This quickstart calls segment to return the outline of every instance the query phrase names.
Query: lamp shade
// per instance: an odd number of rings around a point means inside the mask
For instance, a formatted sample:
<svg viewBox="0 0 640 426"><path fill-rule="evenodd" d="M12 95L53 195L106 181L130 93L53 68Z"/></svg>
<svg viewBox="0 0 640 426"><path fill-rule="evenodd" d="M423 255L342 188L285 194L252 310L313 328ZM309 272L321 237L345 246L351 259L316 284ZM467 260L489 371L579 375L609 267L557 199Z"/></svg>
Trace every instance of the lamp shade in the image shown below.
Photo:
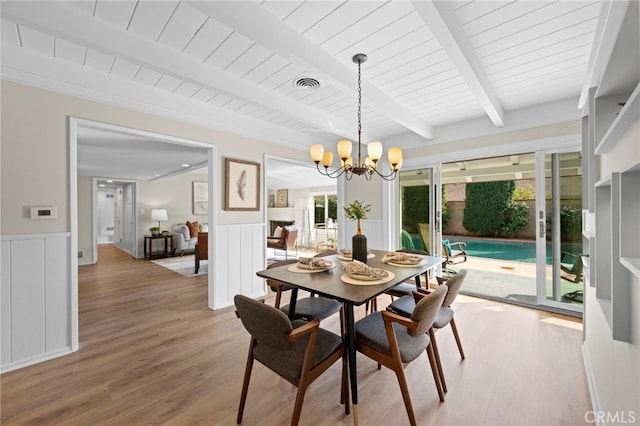
<svg viewBox="0 0 640 426"><path fill-rule="evenodd" d="M382 144L381 142L372 142L367 145L368 154L370 158L374 161L378 161L382 156L383 149Z"/></svg>
<svg viewBox="0 0 640 426"><path fill-rule="evenodd" d="M310 147L310 155L312 159L312 161L316 162L320 162L323 158L324 150L324 148L322 144L315 144Z"/></svg>
<svg viewBox="0 0 640 426"><path fill-rule="evenodd" d="M325 151L323 156L322 159L322 163L324 167L328 167L331 166L333 159L333 152L331 151Z"/></svg>
<svg viewBox="0 0 640 426"><path fill-rule="evenodd" d="M351 141L347 140L342 140L338 142L337 146L338 156L340 159L344 159L348 158L351 154L352 150L352 145Z"/></svg>
<svg viewBox="0 0 640 426"><path fill-rule="evenodd" d="M402 159L402 152L400 148L398 147L393 147L389 149L388 153L388 157L389 163L393 166L398 164L401 163Z"/></svg>
<svg viewBox="0 0 640 426"><path fill-rule="evenodd" d="M153 209L151 212L151 220L154 221L168 221L168 214L166 209Z"/></svg>

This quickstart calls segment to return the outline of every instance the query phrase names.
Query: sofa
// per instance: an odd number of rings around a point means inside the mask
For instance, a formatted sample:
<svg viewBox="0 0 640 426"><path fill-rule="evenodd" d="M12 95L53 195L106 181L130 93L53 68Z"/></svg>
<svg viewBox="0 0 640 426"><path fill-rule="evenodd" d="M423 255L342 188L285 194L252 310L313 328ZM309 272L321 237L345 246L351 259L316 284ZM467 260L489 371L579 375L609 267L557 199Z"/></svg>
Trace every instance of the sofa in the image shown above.
<svg viewBox="0 0 640 426"><path fill-rule="evenodd" d="M185 223L177 224L172 227L173 249L173 255L180 253L181 257L187 251L194 251L197 243L197 235L191 236L191 232L185 221ZM198 232L208 232L208 224L198 224ZM193 222L193 224L197 224L197 222Z"/></svg>

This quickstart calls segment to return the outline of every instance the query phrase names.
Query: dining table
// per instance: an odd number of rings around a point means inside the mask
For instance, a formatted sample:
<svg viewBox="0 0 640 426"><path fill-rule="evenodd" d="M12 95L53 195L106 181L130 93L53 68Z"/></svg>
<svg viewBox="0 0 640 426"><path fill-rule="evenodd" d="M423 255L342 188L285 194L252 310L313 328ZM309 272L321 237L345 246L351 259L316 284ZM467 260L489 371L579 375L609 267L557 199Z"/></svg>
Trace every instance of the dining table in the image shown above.
<svg viewBox="0 0 640 426"><path fill-rule="evenodd" d="M294 319L298 290L304 290L317 295L338 300L343 304L345 324L345 341L347 349L348 366L353 414L353 423L358 425L358 401L355 324L354 308L366 303L395 286L408 280L415 279L417 287L421 281L417 277L442 264L444 258L424 255L417 255L423 258L418 264L405 264L382 261L385 255L390 252L382 250L370 250L367 266L386 270L390 273L385 279L368 281L364 280L355 280L341 268L341 262L350 262L351 260L340 253L323 257L335 266L331 268L320 270L311 270L299 268L294 264L287 264L256 272L259 277L274 280L291 287L291 299L289 305L289 318Z"/></svg>

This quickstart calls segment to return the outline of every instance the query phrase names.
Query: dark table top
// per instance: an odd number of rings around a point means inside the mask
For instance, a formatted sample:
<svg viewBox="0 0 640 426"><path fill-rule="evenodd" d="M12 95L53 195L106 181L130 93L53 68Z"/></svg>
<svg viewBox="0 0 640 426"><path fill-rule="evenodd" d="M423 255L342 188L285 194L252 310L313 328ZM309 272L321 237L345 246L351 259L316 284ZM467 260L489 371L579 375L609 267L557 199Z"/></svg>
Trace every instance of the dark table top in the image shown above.
<svg viewBox="0 0 640 426"><path fill-rule="evenodd" d="M288 270L290 265L284 265L257 272L258 276L270 279L301 289L316 293L322 296L332 298L355 305L360 305L391 288L411 278L430 270L443 262L444 258L429 256L422 256L425 260L423 265L408 267L395 266L381 261L387 251L371 250L375 257L368 260L367 265L371 267L384 269L393 273L395 277L391 280L383 284L354 285L343 282L340 277L346 272L341 270L341 260L335 255L323 257L324 259L333 261L337 266L331 270L313 273L306 273L292 272Z"/></svg>

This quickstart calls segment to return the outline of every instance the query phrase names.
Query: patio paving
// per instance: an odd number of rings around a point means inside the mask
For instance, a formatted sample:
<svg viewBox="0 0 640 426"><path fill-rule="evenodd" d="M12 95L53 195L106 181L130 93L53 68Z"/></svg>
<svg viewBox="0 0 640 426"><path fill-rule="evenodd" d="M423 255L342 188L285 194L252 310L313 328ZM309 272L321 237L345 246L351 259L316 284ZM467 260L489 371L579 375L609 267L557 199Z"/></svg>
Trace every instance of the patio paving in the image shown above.
<svg viewBox="0 0 640 426"><path fill-rule="evenodd" d="M456 270L465 269L469 272L462 288L462 292L480 296L484 295L511 301L536 305L536 285L535 281L536 265L531 263L468 256L467 261L453 265L449 265L450 269ZM584 289L582 284L569 282L563 279L561 283L561 295ZM547 295L552 294L552 282L550 278L551 268L547 266ZM564 298L562 302L581 304Z"/></svg>

